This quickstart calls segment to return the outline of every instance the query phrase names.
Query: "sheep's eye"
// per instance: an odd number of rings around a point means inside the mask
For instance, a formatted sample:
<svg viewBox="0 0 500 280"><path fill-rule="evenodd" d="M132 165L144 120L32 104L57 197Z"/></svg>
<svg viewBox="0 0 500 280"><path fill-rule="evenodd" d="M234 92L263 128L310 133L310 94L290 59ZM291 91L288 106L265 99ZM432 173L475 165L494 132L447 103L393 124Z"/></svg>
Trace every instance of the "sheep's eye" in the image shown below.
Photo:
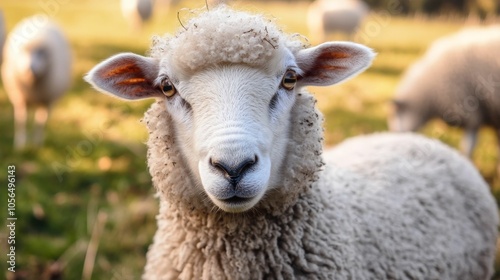
<svg viewBox="0 0 500 280"><path fill-rule="evenodd" d="M177 92L174 86L169 79L164 79L163 81L162 79L160 86L161 90L166 97L172 97Z"/></svg>
<svg viewBox="0 0 500 280"><path fill-rule="evenodd" d="M281 83L282 87L288 90L292 90L295 86L297 82L297 75L295 71L291 70L287 70L284 75Z"/></svg>

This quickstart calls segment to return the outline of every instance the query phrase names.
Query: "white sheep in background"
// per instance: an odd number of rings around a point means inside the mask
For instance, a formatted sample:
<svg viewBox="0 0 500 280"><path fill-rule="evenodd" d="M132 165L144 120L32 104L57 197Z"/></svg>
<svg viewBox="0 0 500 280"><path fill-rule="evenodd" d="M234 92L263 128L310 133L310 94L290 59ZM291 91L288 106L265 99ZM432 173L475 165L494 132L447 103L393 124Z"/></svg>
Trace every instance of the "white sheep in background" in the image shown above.
<svg viewBox="0 0 500 280"><path fill-rule="evenodd" d="M462 151L471 158L475 146L478 130L483 126L491 126L496 132L500 145L500 76L496 73L500 73L500 26L495 26L469 28L443 38L437 41L430 47L425 55L406 72L397 89L394 99L394 113L389 118L389 128L394 131L416 131L428 121L434 118L440 118L450 125L465 128L465 135L462 142ZM498 171L500 175L500 153Z"/></svg>
<svg viewBox="0 0 500 280"><path fill-rule="evenodd" d="M3 53L2 76L4 87L13 106L15 123L14 148L23 148L26 144L28 136L26 130L28 114L28 107L35 107L34 119L35 123L33 141L35 145L40 145L43 141L44 127L49 116L51 107L69 88L71 81L71 55L69 45L61 30L56 24L49 21L40 22L36 15L22 21L14 28L7 38Z"/></svg>
<svg viewBox="0 0 500 280"><path fill-rule="evenodd" d="M123 16L130 24L133 28L137 30L141 29L144 23L150 19L153 13L154 0L121 0L121 7Z"/></svg>
<svg viewBox="0 0 500 280"><path fill-rule="evenodd" d="M231 1L227 0L197 0L198 5L199 4L207 5L209 9L214 8L218 5L222 5L224 4L229 5ZM182 0L156 0L155 2L155 6L160 5L168 8L169 7L175 6L182 2Z"/></svg>
<svg viewBox="0 0 500 280"><path fill-rule="evenodd" d="M5 42L6 34L6 26L3 13L1 9L0 11L0 66L2 63L2 59L3 47Z"/></svg>
<svg viewBox="0 0 500 280"><path fill-rule="evenodd" d="M497 207L487 185L469 161L438 141L411 134L383 134L354 138L322 156L322 115L315 107L315 98L303 88L310 85L323 86L338 83L359 73L369 66L375 54L363 45L346 42L330 42L306 49L299 36L283 34L273 22L261 16L220 7L194 16L175 36L155 37L149 58L130 53L113 56L93 68L85 79L100 91L126 99L156 98L158 102L152 105L143 120L149 129L148 164L160 202L157 232L147 257L144 279L487 279L492 275L498 222Z"/></svg>
<svg viewBox="0 0 500 280"><path fill-rule="evenodd" d="M369 10L368 6L362 0L317 0L309 5L307 20L309 30L309 34L313 42L322 42L326 41L329 34L342 33L348 36L352 39L356 33Z"/></svg>
<svg viewBox="0 0 500 280"><path fill-rule="evenodd" d="M206 4L207 4L209 8L213 8L217 6L218 5L228 4L229 0L206 0Z"/></svg>

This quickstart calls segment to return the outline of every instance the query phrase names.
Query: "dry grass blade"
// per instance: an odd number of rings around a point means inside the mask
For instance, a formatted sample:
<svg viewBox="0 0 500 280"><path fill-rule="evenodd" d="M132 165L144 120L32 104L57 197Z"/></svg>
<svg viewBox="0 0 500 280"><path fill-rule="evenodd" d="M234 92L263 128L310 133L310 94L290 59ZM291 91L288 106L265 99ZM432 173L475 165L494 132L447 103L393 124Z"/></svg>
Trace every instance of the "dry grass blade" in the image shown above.
<svg viewBox="0 0 500 280"><path fill-rule="evenodd" d="M91 239L88 246L87 251L85 258L82 276L82 280L90 280L92 275L93 270L96 256L100 240L101 235L104 227L107 220L107 213L105 212L99 211L97 217L96 221L93 228Z"/></svg>

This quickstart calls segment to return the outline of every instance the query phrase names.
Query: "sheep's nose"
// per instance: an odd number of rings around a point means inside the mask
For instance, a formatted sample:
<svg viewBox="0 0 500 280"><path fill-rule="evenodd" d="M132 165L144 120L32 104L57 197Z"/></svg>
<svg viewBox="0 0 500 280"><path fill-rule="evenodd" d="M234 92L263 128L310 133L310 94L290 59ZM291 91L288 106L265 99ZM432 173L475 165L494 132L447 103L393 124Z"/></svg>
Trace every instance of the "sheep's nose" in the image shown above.
<svg viewBox="0 0 500 280"><path fill-rule="evenodd" d="M231 184L235 186L240 180L243 174L252 166L257 163L257 155L252 158L248 158L236 164L232 164L211 158L210 159L210 165L219 170L223 173L226 178L230 180Z"/></svg>

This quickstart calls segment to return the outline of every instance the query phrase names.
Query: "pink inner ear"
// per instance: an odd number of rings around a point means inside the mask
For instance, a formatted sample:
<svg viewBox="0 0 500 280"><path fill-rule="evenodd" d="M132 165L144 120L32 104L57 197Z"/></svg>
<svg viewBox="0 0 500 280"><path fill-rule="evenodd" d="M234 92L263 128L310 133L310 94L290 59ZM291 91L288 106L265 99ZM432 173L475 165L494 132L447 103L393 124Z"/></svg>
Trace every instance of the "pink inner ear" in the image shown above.
<svg viewBox="0 0 500 280"><path fill-rule="evenodd" d="M299 51L296 55L296 61L303 73L300 80L301 86L329 86L346 80L360 73L370 65L374 55L373 51L365 46L349 42L327 42L320 45Z"/></svg>
<svg viewBox="0 0 500 280"><path fill-rule="evenodd" d="M134 60L130 59L123 59L118 63L114 63L109 67L102 69L102 73L101 77L109 79L110 78L118 77L124 75L137 74L135 75L143 76L142 70L137 66Z"/></svg>
<svg viewBox="0 0 500 280"><path fill-rule="evenodd" d="M351 46L340 46L337 44L327 46L319 46L315 51L310 53L310 57L312 58L312 62L305 64L303 83L311 85L331 85L344 80L355 74L365 66L360 64L359 58L364 55L363 51Z"/></svg>
<svg viewBox="0 0 500 280"><path fill-rule="evenodd" d="M142 65L138 59L134 57L131 58L122 58L107 65L96 71L95 75L100 78L97 80L105 82L97 85L101 88L120 97L128 99L137 99L162 96L161 90L153 86L154 77L150 77L152 73L148 73L148 65Z"/></svg>
<svg viewBox="0 0 500 280"><path fill-rule="evenodd" d="M348 68L338 64L338 59L348 58L351 56L347 53L341 52L325 52L316 57L314 64L315 66L310 68L305 72L305 76L310 77L316 77L312 80L320 79L321 80L329 80L333 76L340 71L343 72Z"/></svg>
<svg viewBox="0 0 500 280"><path fill-rule="evenodd" d="M314 59L313 67L311 67L305 71L305 77L311 77L311 81L327 80L331 80L334 76L340 76L347 71L348 71L348 67L344 59L352 58L348 50L342 51L342 49L336 48L332 48L328 51L324 51L317 55Z"/></svg>
<svg viewBox="0 0 500 280"><path fill-rule="evenodd" d="M132 85L146 82L146 79L142 78L129 78L131 79L121 81L121 82L118 83L121 85Z"/></svg>
<svg viewBox="0 0 500 280"><path fill-rule="evenodd" d="M352 56L346 51L342 51L336 50L338 51L334 51L326 52L322 53L319 57L321 60L326 59L337 59L348 58Z"/></svg>
<svg viewBox="0 0 500 280"><path fill-rule="evenodd" d="M336 48L329 51L322 52L316 59L316 67L310 70L317 73L318 71L345 70L349 67L345 66L346 62L342 59L347 59L352 57L348 50L343 51L342 49Z"/></svg>
<svg viewBox="0 0 500 280"><path fill-rule="evenodd" d="M108 71L102 74L103 78L113 80L114 86L123 87L129 87L129 91L132 91L134 96L141 97L152 88L151 83L146 80L145 75L140 67L138 67L134 61L130 60L125 60L121 64L114 68L104 69Z"/></svg>

